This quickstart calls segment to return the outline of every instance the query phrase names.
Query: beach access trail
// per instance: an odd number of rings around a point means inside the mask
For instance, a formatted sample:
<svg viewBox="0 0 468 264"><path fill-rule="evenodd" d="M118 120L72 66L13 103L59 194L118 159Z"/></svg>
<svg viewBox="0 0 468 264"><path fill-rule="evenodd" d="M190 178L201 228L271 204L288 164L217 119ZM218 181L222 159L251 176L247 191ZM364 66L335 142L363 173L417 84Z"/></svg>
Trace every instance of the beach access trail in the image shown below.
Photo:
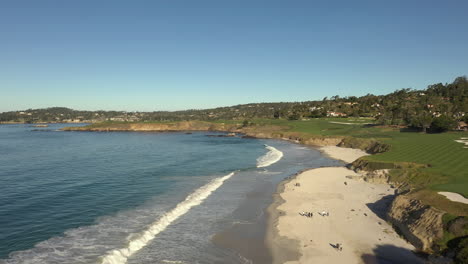
<svg viewBox="0 0 468 264"><path fill-rule="evenodd" d="M393 195L394 191L388 185L380 184L373 184L360 180L350 179L345 176L361 177L356 173L343 166L313 169L300 173L295 178L284 183L284 190L278 195L284 202L278 202L276 206L277 215L272 214L275 219L272 220L274 230L268 241L272 250L274 263L390 263L422 263L412 252L413 246L398 236L391 226L382 219L384 212L380 212L381 203ZM320 149L327 155L333 158L342 160L349 163L362 156L367 154L360 150L335 147L324 147ZM286 257L285 252L297 252L296 256L300 259L291 260L291 254ZM300 212L313 212L313 217L300 216ZM328 212L329 216L322 216L317 213L323 211ZM335 248L337 243L341 244L342 250Z"/></svg>

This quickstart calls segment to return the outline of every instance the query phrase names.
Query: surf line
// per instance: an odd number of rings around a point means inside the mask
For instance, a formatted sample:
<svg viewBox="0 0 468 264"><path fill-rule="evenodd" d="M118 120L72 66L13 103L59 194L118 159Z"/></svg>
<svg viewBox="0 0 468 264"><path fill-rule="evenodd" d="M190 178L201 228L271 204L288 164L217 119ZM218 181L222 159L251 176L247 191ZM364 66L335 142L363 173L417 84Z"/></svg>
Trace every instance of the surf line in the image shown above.
<svg viewBox="0 0 468 264"><path fill-rule="evenodd" d="M213 192L221 186L223 182L233 176L235 172L233 172L225 176L217 178L196 190L188 196L185 200L181 202L172 210L164 214L161 218L154 222L144 231L136 235L136 237L129 242L127 247L110 251L106 255L102 257L101 262L103 264L122 264L126 263L127 259L145 246L151 241L161 232L167 228L171 223L189 211L191 208L200 204Z"/></svg>
<svg viewBox="0 0 468 264"><path fill-rule="evenodd" d="M269 150L265 155L258 158L257 161L257 168L266 167L271 165L279 161L283 156L283 152L282 152L275 148L271 146L265 144L265 148Z"/></svg>

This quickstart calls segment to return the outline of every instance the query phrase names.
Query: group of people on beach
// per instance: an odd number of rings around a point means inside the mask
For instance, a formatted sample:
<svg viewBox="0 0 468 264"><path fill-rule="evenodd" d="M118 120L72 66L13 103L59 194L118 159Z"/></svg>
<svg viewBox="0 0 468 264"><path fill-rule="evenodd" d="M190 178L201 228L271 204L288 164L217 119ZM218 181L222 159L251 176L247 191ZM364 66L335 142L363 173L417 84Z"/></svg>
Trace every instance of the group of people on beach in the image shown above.
<svg viewBox="0 0 468 264"><path fill-rule="evenodd" d="M305 211L301 212L300 211L299 215L311 218L313 215L313 213L311 212L303 212Z"/></svg>
<svg viewBox="0 0 468 264"><path fill-rule="evenodd" d="M308 212L302 211L304 212L299 212L299 215L307 217L309 217L309 218L313 216L313 213L312 212ZM327 211L321 211L323 212L318 212L319 215L324 216L329 216L329 212Z"/></svg>
<svg viewBox="0 0 468 264"><path fill-rule="evenodd" d="M304 216L310 218L314 217L312 212L301 211L303 212L299 212L299 215ZM341 243L338 243L334 244L330 243L330 245L334 248L339 251L342 251L343 248ZM329 212L324 210L320 212L316 212L321 216L329 216ZM293 186L299 187L301 186L300 183L295 183L295 185ZM347 182L344 182L345 185L347 185Z"/></svg>

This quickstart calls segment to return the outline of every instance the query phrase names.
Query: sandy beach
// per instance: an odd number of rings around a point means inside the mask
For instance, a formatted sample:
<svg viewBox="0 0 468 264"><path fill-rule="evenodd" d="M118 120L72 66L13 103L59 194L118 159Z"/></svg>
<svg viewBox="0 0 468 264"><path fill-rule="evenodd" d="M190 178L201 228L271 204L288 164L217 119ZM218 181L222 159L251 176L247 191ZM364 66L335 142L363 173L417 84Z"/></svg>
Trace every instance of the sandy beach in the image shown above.
<svg viewBox="0 0 468 264"><path fill-rule="evenodd" d="M270 226L271 232L267 238L268 243L272 251L274 263L422 263L412 252L414 247L398 236L394 230L383 219L383 211L390 200L394 192L389 186L373 184L358 180L349 179L345 176L360 176L354 172L344 167L329 167L309 170L301 173L294 178L283 183L275 199L275 203L270 207ZM331 157L348 163L366 154L359 150L331 147L327 147L320 149ZM300 216L300 212L313 212L313 217ZM321 216L318 212L328 212L329 216ZM342 250L335 248L337 243L341 244Z"/></svg>

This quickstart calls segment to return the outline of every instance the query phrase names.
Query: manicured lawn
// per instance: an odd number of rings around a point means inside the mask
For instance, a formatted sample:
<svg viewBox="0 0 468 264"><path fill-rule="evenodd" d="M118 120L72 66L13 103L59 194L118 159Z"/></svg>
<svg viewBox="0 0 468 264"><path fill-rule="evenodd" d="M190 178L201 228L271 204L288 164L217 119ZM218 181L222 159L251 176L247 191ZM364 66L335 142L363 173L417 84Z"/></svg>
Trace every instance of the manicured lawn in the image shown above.
<svg viewBox="0 0 468 264"><path fill-rule="evenodd" d="M432 167L423 169L430 173L443 175L447 178L445 183L432 185L431 188L435 190L458 192L468 198L468 149L462 144L454 141L462 137L468 137L468 133L458 133L454 132L437 134L404 133L394 132L391 140L383 140L392 146L391 150L387 152L371 156L368 159L382 161L405 161L423 164L428 164Z"/></svg>
<svg viewBox="0 0 468 264"><path fill-rule="evenodd" d="M397 129L364 126L362 123L371 123L373 120L345 118L325 118L321 119L314 119L303 121L269 120L253 120L258 124L270 124L288 126L290 131L308 133L320 135L330 135L351 136L361 138L374 138L391 145L391 149L387 152L366 157L366 159L377 161L392 162L411 162L430 165L430 167L422 169L421 173L427 173L427 177L434 177L427 180L431 189L439 191L447 191L456 192L468 197L468 148L464 148L463 144L455 142L455 140L468 136L468 132L452 132L436 134L425 134L413 132L401 132ZM336 122L349 123L356 123L354 124L340 124Z"/></svg>

